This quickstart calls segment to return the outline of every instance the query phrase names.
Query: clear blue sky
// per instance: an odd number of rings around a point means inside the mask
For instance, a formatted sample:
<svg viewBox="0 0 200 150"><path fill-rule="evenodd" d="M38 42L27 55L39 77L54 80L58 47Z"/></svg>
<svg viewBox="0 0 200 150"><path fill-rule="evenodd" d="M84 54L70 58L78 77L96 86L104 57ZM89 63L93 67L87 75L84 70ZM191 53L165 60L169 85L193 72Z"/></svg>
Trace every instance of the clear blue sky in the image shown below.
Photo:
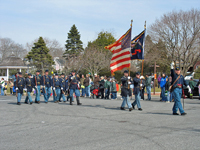
<svg viewBox="0 0 200 150"><path fill-rule="evenodd" d="M63 47L67 38L67 34L74 23L76 25L81 35L81 39L85 47L88 41L94 40L99 32L103 30L113 32L116 38L118 38L126 32L130 26L131 19L133 19L133 25L132 38L143 30L145 19L147 22L147 31L148 33L148 28L157 18L159 19L163 14L171 11L188 10L192 8L200 9L200 0L136 0L67 0L0 0L0 38L8 37L20 44L24 44L32 41L40 36L58 40L63 45Z"/></svg>

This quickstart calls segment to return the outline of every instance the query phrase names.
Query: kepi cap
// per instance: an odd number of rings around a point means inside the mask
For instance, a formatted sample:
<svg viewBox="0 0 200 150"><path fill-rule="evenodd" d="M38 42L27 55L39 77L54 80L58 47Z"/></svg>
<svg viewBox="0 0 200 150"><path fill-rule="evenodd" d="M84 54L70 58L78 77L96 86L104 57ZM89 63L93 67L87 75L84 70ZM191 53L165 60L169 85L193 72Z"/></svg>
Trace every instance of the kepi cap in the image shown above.
<svg viewBox="0 0 200 150"><path fill-rule="evenodd" d="M179 71L180 69L181 68L177 67L174 69Z"/></svg>
<svg viewBox="0 0 200 150"><path fill-rule="evenodd" d="M128 73L128 70L125 70L124 73Z"/></svg>

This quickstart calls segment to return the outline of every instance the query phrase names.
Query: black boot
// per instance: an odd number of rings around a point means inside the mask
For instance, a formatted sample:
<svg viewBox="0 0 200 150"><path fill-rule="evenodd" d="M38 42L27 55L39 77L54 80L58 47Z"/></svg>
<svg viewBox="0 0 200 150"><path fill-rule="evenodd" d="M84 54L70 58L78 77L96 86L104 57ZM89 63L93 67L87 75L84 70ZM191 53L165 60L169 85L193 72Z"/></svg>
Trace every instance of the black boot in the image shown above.
<svg viewBox="0 0 200 150"><path fill-rule="evenodd" d="M70 97L70 105L73 105L72 101L72 97Z"/></svg>
<svg viewBox="0 0 200 150"><path fill-rule="evenodd" d="M79 96L76 97L77 103L77 105L82 105L82 103L80 103Z"/></svg>

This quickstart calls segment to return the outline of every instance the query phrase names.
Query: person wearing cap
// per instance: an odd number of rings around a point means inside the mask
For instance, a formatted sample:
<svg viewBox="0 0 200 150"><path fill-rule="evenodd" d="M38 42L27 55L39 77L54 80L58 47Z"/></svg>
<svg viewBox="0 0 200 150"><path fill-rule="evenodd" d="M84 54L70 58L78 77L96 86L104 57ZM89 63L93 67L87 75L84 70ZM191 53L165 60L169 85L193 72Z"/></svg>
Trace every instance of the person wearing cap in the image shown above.
<svg viewBox="0 0 200 150"><path fill-rule="evenodd" d="M31 96L32 88L34 87L34 83L32 77L31 79L32 74L30 72L28 75L28 78L25 79L25 83L27 91L27 95L25 99L25 103L28 104L28 99L31 105L33 102Z"/></svg>
<svg viewBox="0 0 200 150"><path fill-rule="evenodd" d="M51 82L51 76L49 75L49 71L47 70L45 70L45 75L42 76L42 79L43 91L45 103L47 104L51 94L51 85L52 87Z"/></svg>
<svg viewBox="0 0 200 150"><path fill-rule="evenodd" d="M17 105L21 105L21 98L23 94L23 90L25 86L25 81L23 77L22 78L22 73L20 72L19 71L18 76L16 80L15 84L17 95Z"/></svg>
<svg viewBox="0 0 200 150"><path fill-rule="evenodd" d="M37 69L36 74L33 78L33 80L36 92L35 103L41 104L40 103L40 93L42 82L42 77L40 75L40 70L38 70Z"/></svg>
<svg viewBox="0 0 200 150"><path fill-rule="evenodd" d="M63 102L66 102L65 94L66 88L65 75L66 74L62 73L60 78L58 79L60 79L61 87L61 92L59 100L60 103L61 101L61 97L63 100Z"/></svg>
<svg viewBox="0 0 200 150"><path fill-rule="evenodd" d="M60 94L61 90L60 92L61 87L61 83L59 77L58 79L58 75L56 72L54 79L53 77L52 82L53 92L55 97L54 98L54 103L58 103L59 102Z"/></svg>
<svg viewBox="0 0 200 150"><path fill-rule="evenodd" d="M190 94L191 90L189 86L182 75L180 74L181 72L179 67L176 67L174 71L174 62L172 62L171 65L171 70L172 84L172 88L171 92L173 90L174 101L174 105L172 111L173 111L173 115L180 115L176 112L179 110L181 114L182 115L186 115L185 111L183 109L181 102L182 93L182 89L183 85L187 86L187 87L189 91Z"/></svg>
<svg viewBox="0 0 200 150"><path fill-rule="evenodd" d="M189 82L189 87L191 88L190 99L193 99L193 92L195 85L195 81L194 83L193 78L192 76Z"/></svg>
<svg viewBox="0 0 200 150"><path fill-rule="evenodd" d="M134 90L135 100L132 104L133 109L135 109L135 105L137 104L138 110L142 111L142 109L140 103L141 95L140 94L141 90L140 90L142 86L141 80L140 77L140 72L139 74L137 71L136 76L133 80L134 86Z"/></svg>
<svg viewBox="0 0 200 150"><path fill-rule="evenodd" d="M77 76L75 76L75 71L72 71L72 76L69 77L69 81L70 85L69 87L70 91L70 105L73 105L72 102L73 93L75 93L77 102L77 105L81 105L80 101L79 97L80 99L80 91L78 90L78 86L79 82Z"/></svg>
<svg viewBox="0 0 200 150"><path fill-rule="evenodd" d="M133 110L131 103L129 99L130 88L129 87L131 83L131 78L132 77L128 76L128 70L125 70L124 73L124 75L121 79L122 84L121 91L121 95L123 99L123 101L120 108L121 110L125 110L125 105L127 104L130 112L131 111Z"/></svg>

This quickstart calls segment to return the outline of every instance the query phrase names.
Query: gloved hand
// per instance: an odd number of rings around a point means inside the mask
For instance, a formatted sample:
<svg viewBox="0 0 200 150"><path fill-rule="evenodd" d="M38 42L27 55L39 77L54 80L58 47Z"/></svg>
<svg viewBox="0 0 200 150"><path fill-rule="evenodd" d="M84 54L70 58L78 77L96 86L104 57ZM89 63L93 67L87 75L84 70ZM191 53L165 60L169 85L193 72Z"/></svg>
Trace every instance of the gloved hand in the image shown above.
<svg viewBox="0 0 200 150"><path fill-rule="evenodd" d="M140 84L140 88L141 87L144 85Z"/></svg>
<svg viewBox="0 0 200 150"><path fill-rule="evenodd" d="M24 91L27 91L27 89L24 89Z"/></svg>
<svg viewBox="0 0 200 150"><path fill-rule="evenodd" d="M37 89L37 86L34 87Z"/></svg>
<svg viewBox="0 0 200 150"><path fill-rule="evenodd" d="M186 87L188 88L188 92L191 93L191 89L189 85Z"/></svg>
<svg viewBox="0 0 200 150"><path fill-rule="evenodd" d="M61 90L63 90L63 87L61 87Z"/></svg>
<svg viewBox="0 0 200 150"><path fill-rule="evenodd" d="M172 61L171 65L171 69L174 69L174 62Z"/></svg>
<svg viewBox="0 0 200 150"><path fill-rule="evenodd" d="M42 87L45 88L45 85Z"/></svg>
<svg viewBox="0 0 200 150"><path fill-rule="evenodd" d="M53 90L55 90L55 87L53 87Z"/></svg>
<svg viewBox="0 0 200 150"><path fill-rule="evenodd" d="M132 77L128 76L128 80L132 79L130 78Z"/></svg>
<svg viewBox="0 0 200 150"><path fill-rule="evenodd" d="M128 84L131 84L131 82L128 82Z"/></svg>
<svg viewBox="0 0 200 150"><path fill-rule="evenodd" d="M34 88L32 88L32 91L34 91Z"/></svg>
<svg viewBox="0 0 200 150"><path fill-rule="evenodd" d="M16 88L16 90L17 92L18 88Z"/></svg>

